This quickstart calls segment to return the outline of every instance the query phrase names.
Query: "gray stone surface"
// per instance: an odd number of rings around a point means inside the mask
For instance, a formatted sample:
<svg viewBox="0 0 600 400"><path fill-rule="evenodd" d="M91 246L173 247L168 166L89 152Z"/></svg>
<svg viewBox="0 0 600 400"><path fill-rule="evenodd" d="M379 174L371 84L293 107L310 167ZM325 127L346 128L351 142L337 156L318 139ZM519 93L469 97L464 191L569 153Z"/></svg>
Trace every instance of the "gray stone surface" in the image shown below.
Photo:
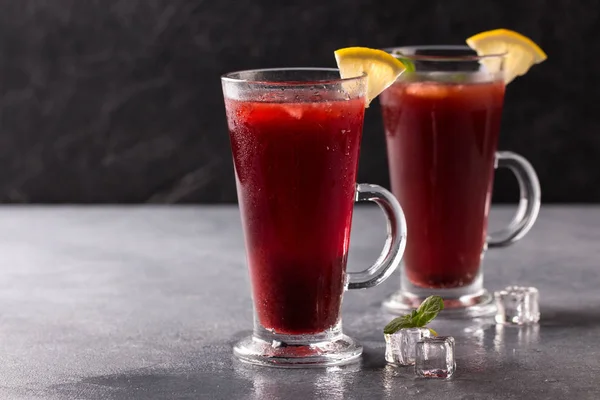
<svg viewBox="0 0 600 400"><path fill-rule="evenodd" d="M231 343L251 330L252 312L238 212L233 207L3 207L0 214L0 399L329 399L389 399L399 398L440 399L600 399L600 267L600 207L543 207L539 222L527 238L512 247L488 252L485 266L487 287L495 290L513 282L540 288L542 320L540 326L527 329L497 327L485 322L435 323L437 331L457 338L457 373L452 381L418 381L402 370L385 366L382 327L390 319L379 310L380 302L398 286L398 274L376 289L345 293L343 316L345 332L362 341L366 351L360 364L327 370L282 370L245 366L232 359ZM355 218L349 268L356 270L373 261L383 243L383 218L375 208L359 207ZM494 209L492 226L497 226L509 216L509 209Z"/></svg>

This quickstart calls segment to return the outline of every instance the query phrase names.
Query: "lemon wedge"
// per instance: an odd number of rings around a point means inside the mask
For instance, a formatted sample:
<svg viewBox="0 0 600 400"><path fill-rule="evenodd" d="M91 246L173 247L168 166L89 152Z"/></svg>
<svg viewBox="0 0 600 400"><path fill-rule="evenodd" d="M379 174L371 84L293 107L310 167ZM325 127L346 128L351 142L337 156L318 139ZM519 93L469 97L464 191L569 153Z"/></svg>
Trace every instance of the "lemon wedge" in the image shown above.
<svg viewBox="0 0 600 400"><path fill-rule="evenodd" d="M547 59L547 55L537 44L527 37L514 31L506 29L496 29L477 34L467 39L466 42L469 47L476 51L479 56L483 56L506 53L504 69L504 79L506 84L510 83L515 77L524 75L534 65L540 63ZM497 59L492 58L488 59L482 58L481 63L487 67L490 72L496 72L500 69L500 64Z"/></svg>
<svg viewBox="0 0 600 400"><path fill-rule="evenodd" d="M366 106L367 108L371 101L387 88L395 82L398 77L406 68L402 62L387 52L380 50L362 47L350 47L339 49L334 52L338 68L339 68L342 79L360 76L365 72L367 75L367 92Z"/></svg>

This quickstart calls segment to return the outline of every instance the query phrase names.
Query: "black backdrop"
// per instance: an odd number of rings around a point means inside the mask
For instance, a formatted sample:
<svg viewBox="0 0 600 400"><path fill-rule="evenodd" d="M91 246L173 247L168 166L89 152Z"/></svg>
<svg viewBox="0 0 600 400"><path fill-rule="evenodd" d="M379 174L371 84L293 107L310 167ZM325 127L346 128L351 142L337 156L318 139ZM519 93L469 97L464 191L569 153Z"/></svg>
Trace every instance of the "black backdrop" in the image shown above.
<svg viewBox="0 0 600 400"><path fill-rule="evenodd" d="M521 153L532 162L540 175L544 202L600 202L600 73L599 20L600 0L543 0L413 0L391 1L363 0L309 0L295 3L265 0L0 0L0 202L235 202L235 188L219 79L220 73L245 68L292 66L334 66L333 50L350 45L381 47L403 44L460 44L472 33L499 27L511 28L534 38L549 54L549 60L509 85L499 148ZM358 180L388 185L387 165L378 104L367 112ZM498 174L494 201L516 201L516 185L507 172Z"/></svg>

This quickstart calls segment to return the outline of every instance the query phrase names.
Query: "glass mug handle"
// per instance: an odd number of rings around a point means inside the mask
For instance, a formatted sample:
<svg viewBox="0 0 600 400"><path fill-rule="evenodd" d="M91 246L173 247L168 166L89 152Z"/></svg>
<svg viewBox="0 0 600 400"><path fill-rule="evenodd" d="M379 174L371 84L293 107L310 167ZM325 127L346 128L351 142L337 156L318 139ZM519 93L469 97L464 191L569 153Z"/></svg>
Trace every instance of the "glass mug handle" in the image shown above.
<svg viewBox="0 0 600 400"><path fill-rule="evenodd" d="M520 188L520 198L516 214L508 226L501 230L493 233L488 236L488 247L500 247L509 245L521 239L532 227L538 216L541 202L541 191L539 181L536 173L533 167L524 157L512 152L496 152L496 168L506 167L510 169L516 177Z"/></svg>
<svg viewBox="0 0 600 400"><path fill-rule="evenodd" d="M379 285L389 277L399 265L405 250L407 232L405 216L400 205L392 193L380 186L369 184L357 184L355 202L371 201L377 204L385 214L387 221L387 235L384 247L379 257L373 265L365 270L360 272L347 272L347 289L363 289L373 287Z"/></svg>

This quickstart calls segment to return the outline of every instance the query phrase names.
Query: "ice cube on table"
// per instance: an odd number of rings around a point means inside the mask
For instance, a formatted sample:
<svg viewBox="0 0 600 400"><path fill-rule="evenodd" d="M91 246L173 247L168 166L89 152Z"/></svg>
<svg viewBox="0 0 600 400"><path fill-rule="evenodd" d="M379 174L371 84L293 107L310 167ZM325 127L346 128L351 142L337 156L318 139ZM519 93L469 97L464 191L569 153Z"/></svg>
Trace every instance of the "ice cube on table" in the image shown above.
<svg viewBox="0 0 600 400"><path fill-rule="evenodd" d="M509 286L503 290L495 292L495 298L498 311L495 318L497 323L508 324L514 324L519 325L536 323L540 320L539 303L539 293L537 289L533 287Z"/></svg>
<svg viewBox="0 0 600 400"><path fill-rule="evenodd" d="M398 365L414 365L415 361L416 347L417 342L423 339L431 336L430 330L425 328L404 328L393 334L385 334L386 347L385 358L387 362Z"/></svg>
<svg viewBox="0 0 600 400"><path fill-rule="evenodd" d="M416 344L415 372L417 376L427 378L438 378L447 379L451 378L454 373L456 368L455 359L455 342L453 337L447 336L437 336L424 339Z"/></svg>

